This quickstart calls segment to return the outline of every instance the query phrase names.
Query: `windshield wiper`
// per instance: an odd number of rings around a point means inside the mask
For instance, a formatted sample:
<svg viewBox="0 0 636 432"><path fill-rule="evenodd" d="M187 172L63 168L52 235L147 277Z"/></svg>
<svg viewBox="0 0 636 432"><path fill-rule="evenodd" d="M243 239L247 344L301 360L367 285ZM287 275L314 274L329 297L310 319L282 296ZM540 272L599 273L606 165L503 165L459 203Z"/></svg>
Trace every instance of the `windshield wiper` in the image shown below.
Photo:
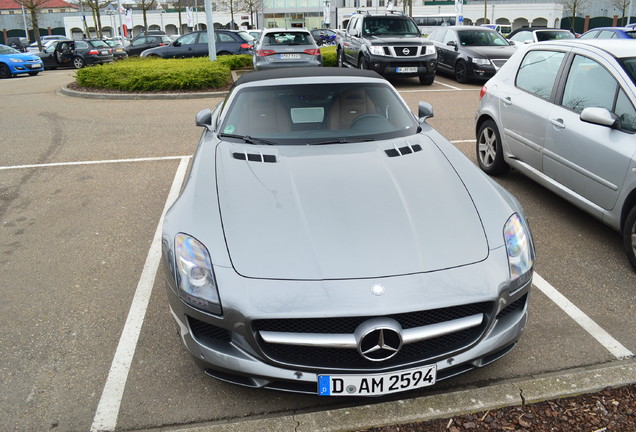
<svg viewBox="0 0 636 432"><path fill-rule="evenodd" d="M371 138L345 138L339 137L341 138L337 138L329 140L310 143L307 144L310 145L315 145L336 144L355 143L364 142L368 142L375 141L375 139Z"/></svg>
<svg viewBox="0 0 636 432"><path fill-rule="evenodd" d="M240 139L249 144L260 144L273 145L277 145L277 143L272 141L260 138L248 136L249 135L243 135L224 133L217 134L219 137Z"/></svg>

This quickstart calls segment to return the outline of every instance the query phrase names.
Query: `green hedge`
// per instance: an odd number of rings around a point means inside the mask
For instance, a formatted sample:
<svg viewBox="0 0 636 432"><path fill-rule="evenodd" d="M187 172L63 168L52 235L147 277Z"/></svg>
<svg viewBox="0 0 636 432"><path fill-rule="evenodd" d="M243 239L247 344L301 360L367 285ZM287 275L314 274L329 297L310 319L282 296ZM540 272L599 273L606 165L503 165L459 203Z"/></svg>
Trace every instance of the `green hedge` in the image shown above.
<svg viewBox="0 0 636 432"><path fill-rule="evenodd" d="M231 83L231 70L252 68L252 58L248 55L228 55L218 57L216 61L211 61L207 58L175 59L143 58L135 57L100 66L83 68L76 71L76 81L79 86L94 89L106 89L131 92L166 91L175 90L208 90L223 87ZM321 48L324 66L337 66L335 46Z"/></svg>

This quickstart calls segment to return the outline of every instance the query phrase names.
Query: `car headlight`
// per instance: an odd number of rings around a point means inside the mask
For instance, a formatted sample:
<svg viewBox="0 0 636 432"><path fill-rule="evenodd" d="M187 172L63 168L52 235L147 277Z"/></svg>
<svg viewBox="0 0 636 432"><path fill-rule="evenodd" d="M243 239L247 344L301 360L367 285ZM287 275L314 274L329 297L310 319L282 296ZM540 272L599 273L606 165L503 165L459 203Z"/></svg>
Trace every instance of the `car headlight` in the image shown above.
<svg viewBox="0 0 636 432"><path fill-rule="evenodd" d="M511 279L515 280L529 272L532 269L534 261L534 253L529 231L526 226L522 221L519 215L515 213L507 221L504 228L504 236L507 253Z"/></svg>
<svg viewBox="0 0 636 432"><path fill-rule="evenodd" d="M472 61L474 64L483 65L488 65L490 64L490 60L489 59L481 58L473 58Z"/></svg>
<svg viewBox="0 0 636 432"><path fill-rule="evenodd" d="M424 55L429 55L436 54L436 49L434 45L426 45Z"/></svg>
<svg viewBox="0 0 636 432"><path fill-rule="evenodd" d="M176 235L175 240L175 254L177 283L180 297L187 303L194 307L211 313L220 315L222 312L221 304L209 254L206 248L196 239L188 235L181 233Z"/></svg>
<svg viewBox="0 0 636 432"><path fill-rule="evenodd" d="M14 58L10 58L10 61L17 63L22 63L26 61L24 59Z"/></svg>
<svg viewBox="0 0 636 432"><path fill-rule="evenodd" d="M385 55L383 47L379 46L370 46L370 53L374 55Z"/></svg>

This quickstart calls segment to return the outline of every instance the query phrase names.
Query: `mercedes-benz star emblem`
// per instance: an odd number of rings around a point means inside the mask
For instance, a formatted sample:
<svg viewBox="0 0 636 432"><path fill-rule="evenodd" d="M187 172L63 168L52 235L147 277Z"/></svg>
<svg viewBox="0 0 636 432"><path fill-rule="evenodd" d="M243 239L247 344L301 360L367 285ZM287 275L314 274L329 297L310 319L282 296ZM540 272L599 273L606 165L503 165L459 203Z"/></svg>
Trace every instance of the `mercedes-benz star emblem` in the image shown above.
<svg viewBox="0 0 636 432"><path fill-rule="evenodd" d="M370 320L364 322L356 329L355 334L359 353L368 360L376 362L388 360L397 354L402 346L402 328L398 322L389 318L378 318Z"/></svg>

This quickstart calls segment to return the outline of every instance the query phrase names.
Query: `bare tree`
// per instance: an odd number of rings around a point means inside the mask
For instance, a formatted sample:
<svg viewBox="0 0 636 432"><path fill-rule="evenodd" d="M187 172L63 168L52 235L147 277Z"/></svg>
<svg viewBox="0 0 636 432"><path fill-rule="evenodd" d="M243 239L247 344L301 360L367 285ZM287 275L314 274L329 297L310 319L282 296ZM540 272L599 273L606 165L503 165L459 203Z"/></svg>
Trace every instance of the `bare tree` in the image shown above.
<svg viewBox="0 0 636 432"><path fill-rule="evenodd" d="M619 25L625 25L626 21L627 21L626 17L628 8L629 8L630 0L612 0L611 4L614 8L618 9L621 13L621 24Z"/></svg>
<svg viewBox="0 0 636 432"><path fill-rule="evenodd" d="M101 39L103 38L100 10L100 9L104 8L108 6L112 3L112 0L107 0L103 1L97 0L86 0L86 3L91 10L93 18L93 22L95 23L96 27L97 37Z"/></svg>
<svg viewBox="0 0 636 432"><path fill-rule="evenodd" d="M575 20L577 13L579 13L588 6L588 0L561 0L564 7L566 11L571 12L572 19L571 22L571 30L574 31L574 26Z"/></svg>
<svg viewBox="0 0 636 432"><path fill-rule="evenodd" d="M252 25L256 23L255 17L258 12L263 9L263 0L243 0L238 6L240 11L243 11L249 14Z"/></svg>
<svg viewBox="0 0 636 432"><path fill-rule="evenodd" d="M17 4L22 6L29 11L30 16L33 29L34 38L38 45L38 48L41 52L43 49L39 29L39 25L38 20L39 10L44 7L49 0L15 0Z"/></svg>
<svg viewBox="0 0 636 432"><path fill-rule="evenodd" d="M143 15L144 28L147 32L148 29L147 18L147 11L150 10L156 9L158 4L157 0L139 0L137 5L141 6L142 11Z"/></svg>

